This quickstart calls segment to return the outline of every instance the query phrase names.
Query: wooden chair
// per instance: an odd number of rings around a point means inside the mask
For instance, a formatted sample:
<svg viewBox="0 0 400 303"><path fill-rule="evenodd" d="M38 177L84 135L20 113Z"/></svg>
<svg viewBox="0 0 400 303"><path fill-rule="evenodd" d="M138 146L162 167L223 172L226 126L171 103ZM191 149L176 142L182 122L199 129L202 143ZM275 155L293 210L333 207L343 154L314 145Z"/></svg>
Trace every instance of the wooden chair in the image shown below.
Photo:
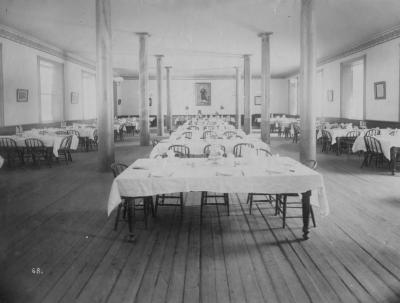
<svg viewBox="0 0 400 303"><path fill-rule="evenodd" d="M249 214L253 213L252 212L252 207L254 201L256 203L261 202L267 202L273 204L271 203L276 202L276 198L273 197L273 195L265 193L249 193L247 198L247 202L245 203L249 204ZM267 150L262 148L255 150L257 151L257 155L264 155L265 157L269 157L273 155ZM256 197L260 197L260 198L256 200L254 198Z"/></svg>
<svg viewBox="0 0 400 303"><path fill-rule="evenodd" d="M9 167L13 166L15 163L15 159L19 158L20 159L22 164L24 163L23 153L23 149L17 147L16 141L14 139L10 138L0 138L0 154L5 160L6 158L7 166Z"/></svg>
<svg viewBox="0 0 400 303"><path fill-rule="evenodd" d="M26 150L28 154L30 154L34 164L38 164L39 168L41 159L45 160L46 161L47 160L50 167L51 167L51 161L52 155L48 148L44 145L43 141L40 140L36 138L27 138L29 139L25 139Z"/></svg>
<svg viewBox="0 0 400 303"><path fill-rule="evenodd" d="M298 143L298 141L300 134L301 130L300 132L300 126L296 124L294 124L293 127L294 130L293 143Z"/></svg>
<svg viewBox="0 0 400 303"><path fill-rule="evenodd" d="M256 149L257 156L259 156L263 155L267 157L272 156L272 154L269 150L260 148Z"/></svg>
<svg viewBox="0 0 400 303"><path fill-rule="evenodd" d="M223 136L228 138L228 139L236 137L237 133L234 131L228 131L224 132Z"/></svg>
<svg viewBox="0 0 400 303"><path fill-rule="evenodd" d="M212 144L209 144L205 146L203 150L203 156L207 158L209 157L210 153L210 151ZM219 149L223 151L223 156L227 155L226 154L226 150L224 145L223 145L217 144L219 145L212 145L221 148Z"/></svg>
<svg viewBox="0 0 400 303"><path fill-rule="evenodd" d="M365 134L365 136L373 136L380 135L380 129L372 129L368 130Z"/></svg>
<svg viewBox="0 0 400 303"><path fill-rule="evenodd" d="M194 125L190 126L187 128L192 131L199 131L199 127Z"/></svg>
<svg viewBox="0 0 400 303"><path fill-rule="evenodd" d="M283 226L281 227L285 228L286 224L286 219L291 218L301 218L303 217L298 215L296 216L287 216L287 209L302 209L302 207L301 194L295 193L287 193L283 194L280 194L276 195L275 214L276 215L282 214ZM312 220L314 228L315 226L316 228L316 223L314 214L312 206L310 204L310 216ZM314 169L314 171L317 167L317 161L313 160L312 159L309 163L310 168ZM290 197L300 198L300 201L287 202L287 198Z"/></svg>
<svg viewBox="0 0 400 303"><path fill-rule="evenodd" d="M80 150L85 149L86 144L85 139L84 137L81 137L79 131L75 130L67 130L67 134L69 135L73 135L77 136L77 137L79 141L78 140L78 145L77 150Z"/></svg>
<svg viewBox="0 0 400 303"><path fill-rule="evenodd" d="M254 148L254 145L250 143L239 143L235 145L233 149L233 153L235 157L242 157L242 151L243 147L248 148Z"/></svg>
<svg viewBox="0 0 400 303"><path fill-rule="evenodd" d="M176 157L182 158L186 158L190 157L190 148L185 145L172 145L170 146L169 146L168 150L172 150L175 154Z"/></svg>
<svg viewBox="0 0 400 303"><path fill-rule="evenodd" d="M98 133L97 129L93 131L93 139L89 139L88 144L88 149L90 148L91 150L95 149L96 151L98 148Z"/></svg>
<svg viewBox="0 0 400 303"><path fill-rule="evenodd" d="M339 150L340 153L343 148L347 153L351 153L353 145L356 139L360 134L360 132L356 130L354 131L349 131L346 135L346 136L341 138L340 141L340 146L338 146Z"/></svg>
<svg viewBox="0 0 400 303"><path fill-rule="evenodd" d="M331 150L332 150L332 138L331 133L323 129L322 132L322 136L321 140L322 146L322 152L327 152Z"/></svg>
<svg viewBox="0 0 400 303"><path fill-rule="evenodd" d="M206 191L203 191L201 195L201 217L203 210L203 206L208 205L224 205L227 207L228 217L229 215L229 197L228 193L219 194L215 193L210 193ZM203 152L203 156L207 158L210 154L211 144L209 144L204 147ZM224 157L226 155L225 150L225 146L221 145L215 145L213 146L218 146L223 152ZM222 203L217 201L218 198L223 198L223 202ZM210 198L214 201L216 202L208 202L209 197Z"/></svg>
<svg viewBox="0 0 400 303"><path fill-rule="evenodd" d="M192 132L190 131L188 132L184 132L183 131L182 136L187 139L192 139Z"/></svg>
<svg viewBox="0 0 400 303"><path fill-rule="evenodd" d="M72 140L72 135L68 135L70 136L65 136L62 140L60 146L58 150L58 156L57 161L62 155L67 165L69 160L71 162L72 162L72 158L70 148Z"/></svg>
<svg viewBox="0 0 400 303"><path fill-rule="evenodd" d="M130 235L133 231L132 224L132 217L135 218L136 210L142 210L144 213L144 217L145 227L147 230L148 222L148 216L151 211L154 217L155 215L154 206L152 197L122 197L122 203L119 204L117 210L116 218L114 226L114 230L117 230L118 224L120 217L121 209L123 209L123 219L128 219L128 224ZM111 169L115 178L127 168L127 165L120 163L111 163Z"/></svg>
<svg viewBox="0 0 400 303"><path fill-rule="evenodd" d="M212 130L207 130L203 132L203 139L214 138L218 137L217 136L217 134Z"/></svg>
<svg viewBox="0 0 400 303"><path fill-rule="evenodd" d="M378 167L378 165L383 165L384 162L386 158L384 157L382 149L379 140L374 137L370 136L364 136L364 140L366 148L367 151L364 154L364 159L362 163L361 168L365 166L370 166L371 163L374 158L375 160L375 167Z"/></svg>
<svg viewBox="0 0 400 303"><path fill-rule="evenodd" d="M155 213L157 214L159 205L160 206L180 206L181 215L183 215L183 209L184 205L183 196L183 192L180 192L179 195L169 194L156 195L155 209ZM187 146L183 145L172 145L167 149L173 151L176 157L182 158L186 158L190 157L190 150ZM178 200L179 203L175 202L176 203L168 203L166 202L167 198L169 200Z"/></svg>

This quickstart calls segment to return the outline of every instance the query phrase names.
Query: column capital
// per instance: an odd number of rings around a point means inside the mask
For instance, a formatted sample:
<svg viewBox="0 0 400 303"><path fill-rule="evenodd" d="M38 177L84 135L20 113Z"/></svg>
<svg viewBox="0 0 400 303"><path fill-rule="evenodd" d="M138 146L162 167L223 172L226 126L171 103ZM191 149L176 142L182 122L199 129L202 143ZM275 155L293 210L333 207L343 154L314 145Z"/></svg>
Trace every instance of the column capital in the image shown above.
<svg viewBox="0 0 400 303"><path fill-rule="evenodd" d="M265 38L268 37L274 33L272 32L262 32L257 35L257 36L261 38Z"/></svg>
<svg viewBox="0 0 400 303"><path fill-rule="evenodd" d="M172 66L165 66L165 69L169 69L168 70L172 68Z"/></svg>
<svg viewBox="0 0 400 303"><path fill-rule="evenodd" d="M147 32L135 32L137 33L134 33L140 37L150 37L150 34Z"/></svg>
<svg viewBox="0 0 400 303"><path fill-rule="evenodd" d="M161 59L165 56L161 54L157 54L153 56L156 57L157 59Z"/></svg>
<svg viewBox="0 0 400 303"><path fill-rule="evenodd" d="M243 58L248 58L253 55L249 54L243 54Z"/></svg>

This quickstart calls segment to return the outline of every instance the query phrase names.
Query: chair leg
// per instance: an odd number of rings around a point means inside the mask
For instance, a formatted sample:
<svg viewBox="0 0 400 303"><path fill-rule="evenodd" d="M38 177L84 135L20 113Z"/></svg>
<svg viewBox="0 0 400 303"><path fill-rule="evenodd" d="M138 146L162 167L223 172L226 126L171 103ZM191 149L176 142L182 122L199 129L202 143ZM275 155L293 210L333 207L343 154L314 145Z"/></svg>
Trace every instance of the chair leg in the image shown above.
<svg viewBox="0 0 400 303"><path fill-rule="evenodd" d="M114 227L114 230L117 230L117 228L119 220L120 212L122 205L122 203L121 202L118 206L117 211Z"/></svg>
<svg viewBox="0 0 400 303"><path fill-rule="evenodd" d="M201 195L201 199L200 212L200 216L202 219L203 207L205 199L205 192L202 192Z"/></svg>
<svg viewBox="0 0 400 303"><path fill-rule="evenodd" d="M281 195L276 195L275 211L275 216L277 216L279 212L279 208L280 204L279 204L281 201L281 197L282 199Z"/></svg>
<svg viewBox="0 0 400 303"><path fill-rule="evenodd" d="M143 203L144 217L145 229L147 229L148 225L148 204L149 202L147 197L143 198Z"/></svg>
<svg viewBox="0 0 400 303"><path fill-rule="evenodd" d="M149 199L150 209L151 207L152 216L153 218L156 217L155 206L154 208L153 197L151 196L147 199Z"/></svg>
<svg viewBox="0 0 400 303"><path fill-rule="evenodd" d="M286 217L287 201L287 197L285 194L283 197L283 209L282 213L283 221L283 228L285 228L286 222Z"/></svg>
<svg viewBox="0 0 400 303"><path fill-rule="evenodd" d="M182 217L183 215L183 207L184 209L183 200L183 192L181 192L180 195L180 203L181 211L180 209L181 215Z"/></svg>
<svg viewBox="0 0 400 303"><path fill-rule="evenodd" d="M228 193L224 193L224 198L227 209L228 216L230 216L230 210L229 201L229 197Z"/></svg>
<svg viewBox="0 0 400 303"><path fill-rule="evenodd" d="M316 223L313 210L312 206L310 204L310 213L314 228L315 226L316 228Z"/></svg>
<svg viewBox="0 0 400 303"><path fill-rule="evenodd" d="M129 232L132 236L133 233L132 222L132 207L131 202L135 203L133 199L133 201L129 201L128 199L127 204L127 208L128 222Z"/></svg>
<svg viewBox="0 0 400 303"><path fill-rule="evenodd" d="M158 207L159 200L160 196L158 195L156 195L155 208L155 217L157 215Z"/></svg>
<svg viewBox="0 0 400 303"><path fill-rule="evenodd" d="M249 206L249 213L251 216L252 212L253 196L253 195L254 194L250 193L248 194Z"/></svg>

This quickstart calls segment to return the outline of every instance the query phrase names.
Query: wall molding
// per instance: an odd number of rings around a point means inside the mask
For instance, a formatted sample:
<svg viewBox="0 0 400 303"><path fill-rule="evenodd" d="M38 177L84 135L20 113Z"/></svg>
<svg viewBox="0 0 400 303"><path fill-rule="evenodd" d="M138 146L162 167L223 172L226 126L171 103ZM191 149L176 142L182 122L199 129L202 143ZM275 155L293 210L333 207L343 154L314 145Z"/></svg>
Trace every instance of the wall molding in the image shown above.
<svg viewBox="0 0 400 303"><path fill-rule="evenodd" d="M374 36L367 41L356 44L348 49L340 52L331 56L327 56L317 60L317 67L320 67L326 64L345 58L364 51L371 48L384 43L391 41L400 37L400 24ZM296 70L292 70L286 74L285 78L291 78L299 74L299 69L294 69Z"/></svg>
<svg viewBox="0 0 400 303"><path fill-rule="evenodd" d="M235 80L237 76L233 75L223 75L200 74L196 75L172 75L171 78L173 80ZM136 75L121 75L121 77L125 80L138 80L140 76ZM261 75L252 75L252 79L261 79ZM271 77L271 79L285 80L287 78L281 77ZM154 75L149 75L149 80L156 80L156 76ZM243 76L240 78L243 79Z"/></svg>
<svg viewBox="0 0 400 303"><path fill-rule="evenodd" d="M81 66L95 71L96 67L94 62L89 62L89 61L79 57L71 54L59 48L50 45L33 37L1 24L0 25L0 37L14 42L37 50L59 58Z"/></svg>

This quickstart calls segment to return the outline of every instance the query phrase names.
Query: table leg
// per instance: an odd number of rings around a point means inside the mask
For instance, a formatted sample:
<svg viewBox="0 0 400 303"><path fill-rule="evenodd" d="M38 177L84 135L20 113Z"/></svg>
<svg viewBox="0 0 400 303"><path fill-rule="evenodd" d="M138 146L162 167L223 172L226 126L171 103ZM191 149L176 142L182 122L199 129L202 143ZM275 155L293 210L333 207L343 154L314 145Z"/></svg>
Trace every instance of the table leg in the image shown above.
<svg viewBox="0 0 400 303"><path fill-rule="evenodd" d="M309 229L310 207L310 201L311 191L306 191L308 192L302 193L302 207L303 227L303 239L306 240L310 237L308 237Z"/></svg>
<svg viewBox="0 0 400 303"><path fill-rule="evenodd" d="M400 150L400 148L396 147L392 147L390 151L390 159L391 163L392 175L395 175L396 168L396 164L397 154Z"/></svg>
<svg viewBox="0 0 400 303"><path fill-rule="evenodd" d="M341 139L340 137L336 137L336 142L337 146L336 150L337 149L336 153L338 157L341 153Z"/></svg>

